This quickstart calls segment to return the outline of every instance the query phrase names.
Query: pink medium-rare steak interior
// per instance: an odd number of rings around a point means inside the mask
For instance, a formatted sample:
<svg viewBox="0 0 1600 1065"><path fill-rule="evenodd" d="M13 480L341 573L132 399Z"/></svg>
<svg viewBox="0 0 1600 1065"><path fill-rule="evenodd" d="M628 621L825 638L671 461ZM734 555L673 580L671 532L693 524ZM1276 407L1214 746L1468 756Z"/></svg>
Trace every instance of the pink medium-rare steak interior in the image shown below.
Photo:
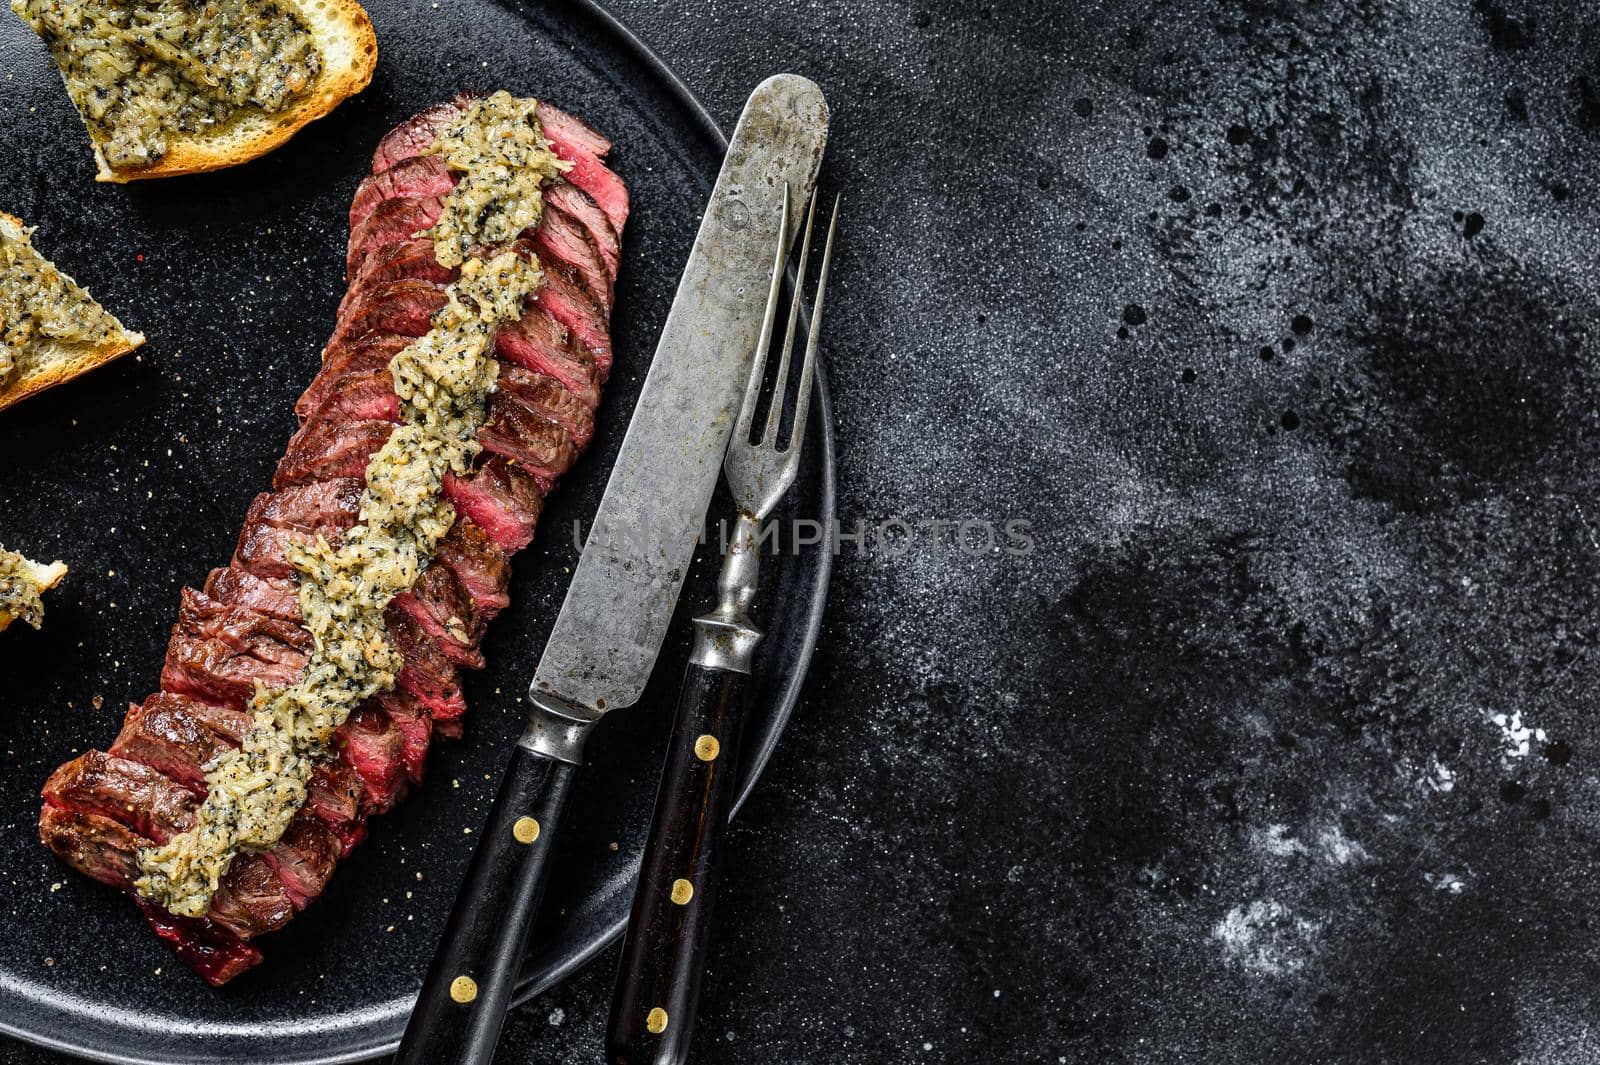
<svg viewBox="0 0 1600 1065"><path fill-rule="evenodd" d="M405 662L394 690L363 703L335 734L334 756L317 766L304 807L272 850L236 856L203 919L177 917L133 893L139 848L164 842L190 826L207 790L205 764L240 743L251 726L245 708L257 682L274 688L297 680L313 644L301 623L297 578L285 555L289 543L322 537L334 544L356 521L365 467L401 416L387 368L395 353L425 332L457 271L440 267L425 236L457 180L438 158L421 154L472 99L463 95L404 121L382 139L351 204L347 287L319 372L295 406L299 423L267 491L250 503L232 561L207 575L202 590L183 589L158 691L131 708L109 751L92 750L60 767L44 785L40 838L61 859L92 878L130 892L156 933L209 982L220 985L263 960L252 938L280 928L324 890L338 861L365 836L367 817L386 811L421 780L432 740L458 735L465 706L459 671L484 665L479 647L488 621L508 605L509 557L530 542L544 500L592 438L600 388L611 367L609 320L629 196L620 178L603 163L611 143L571 115L540 103L538 114L555 153L572 165L564 179L546 189L542 223L517 241L539 257L547 282L495 339L500 378L478 438L484 449L472 474L445 480L458 520L415 585L391 603L384 621Z"/></svg>

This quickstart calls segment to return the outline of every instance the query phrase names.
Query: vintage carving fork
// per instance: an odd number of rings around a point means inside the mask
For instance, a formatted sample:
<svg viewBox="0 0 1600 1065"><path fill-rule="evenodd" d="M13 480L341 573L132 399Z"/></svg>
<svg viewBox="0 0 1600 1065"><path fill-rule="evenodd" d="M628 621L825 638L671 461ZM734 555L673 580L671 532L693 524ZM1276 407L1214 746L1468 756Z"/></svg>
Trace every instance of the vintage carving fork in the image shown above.
<svg viewBox="0 0 1600 1065"><path fill-rule="evenodd" d="M752 424L762 386L789 246L787 190L772 278L758 349L723 469L739 515L718 580L716 609L693 620L696 631L626 937L608 1030L607 1060L618 1065L678 1065L686 1060L704 962L720 855L718 843L727 820L737 776L739 744L745 710L743 697L755 648L762 635L748 616L757 588L762 523L796 479L805 434L823 306L838 215L838 199L834 204L820 270L791 429L786 447L777 447L816 209L815 194L809 207L797 279L770 408L759 442L751 443Z"/></svg>

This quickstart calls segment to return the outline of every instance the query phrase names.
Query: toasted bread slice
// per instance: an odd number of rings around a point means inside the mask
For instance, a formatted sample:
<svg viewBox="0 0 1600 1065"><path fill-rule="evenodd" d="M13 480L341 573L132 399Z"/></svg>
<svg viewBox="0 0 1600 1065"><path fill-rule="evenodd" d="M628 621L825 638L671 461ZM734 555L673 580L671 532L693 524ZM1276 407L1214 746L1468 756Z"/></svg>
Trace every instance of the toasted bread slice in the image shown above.
<svg viewBox="0 0 1600 1065"><path fill-rule="evenodd" d="M38 337L21 352L12 371L0 378L0 409L75 377L136 349L146 341L143 335L128 330L113 316L95 304L113 327L106 339L97 343L71 343L49 338ZM19 218L0 212L0 238L11 241L28 241L28 231ZM63 274L63 278L76 289L76 283ZM92 299L85 290L84 297Z"/></svg>
<svg viewBox="0 0 1600 1065"><path fill-rule="evenodd" d="M56 586L69 570L61 560L46 564L34 562L19 554L0 547L0 631L4 631L14 620L21 618L37 630L41 626L43 610L40 595Z"/></svg>
<svg viewBox="0 0 1600 1065"><path fill-rule="evenodd" d="M369 16L356 0L280 0L281 5L296 12L308 27L322 58L322 70L316 81L284 111L269 114L247 106L237 110L226 120L200 134L171 133L166 154L149 166L116 168L107 162L98 143L94 144L98 181L118 183L212 171L248 162L279 147L306 125L326 115L368 85L376 68L378 42Z"/></svg>

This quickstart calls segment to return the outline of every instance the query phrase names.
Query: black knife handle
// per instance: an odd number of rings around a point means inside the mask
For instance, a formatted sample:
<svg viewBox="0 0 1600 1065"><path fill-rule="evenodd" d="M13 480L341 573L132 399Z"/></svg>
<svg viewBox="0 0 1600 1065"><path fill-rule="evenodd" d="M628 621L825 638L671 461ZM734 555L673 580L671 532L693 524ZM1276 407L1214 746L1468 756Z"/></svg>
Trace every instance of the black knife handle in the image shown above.
<svg viewBox="0 0 1600 1065"><path fill-rule="evenodd" d="M734 798L747 675L690 664L685 677L625 942L608 1028L607 1061L615 1065L679 1065L686 1060L703 971L720 860L720 842Z"/></svg>
<svg viewBox="0 0 1600 1065"><path fill-rule="evenodd" d="M564 806L570 793L577 766L547 758L517 746L452 910L396 1056L396 1065L489 1065L525 954Z"/></svg>

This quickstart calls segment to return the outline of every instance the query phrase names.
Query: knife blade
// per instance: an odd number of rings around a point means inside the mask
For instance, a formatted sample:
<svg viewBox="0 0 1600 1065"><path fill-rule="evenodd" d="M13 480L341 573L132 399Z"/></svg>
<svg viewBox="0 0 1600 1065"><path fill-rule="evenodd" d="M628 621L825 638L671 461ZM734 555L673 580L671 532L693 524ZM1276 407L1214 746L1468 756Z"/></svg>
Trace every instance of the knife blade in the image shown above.
<svg viewBox="0 0 1600 1065"><path fill-rule="evenodd" d="M636 703L652 671L715 487L740 394L759 336L772 260L772 242L786 184L793 189L789 233L794 233L820 167L829 119L826 101L814 82L785 73L766 80L754 91L736 128L641 393L571 584L530 686L531 710L523 745L547 756L581 765L583 737L605 712Z"/></svg>
<svg viewBox="0 0 1600 1065"><path fill-rule="evenodd" d="M786 185L795 189L788 232L793 232L815 181L826 140L829 108L816 84L795 75L777 75L756 88L739 120L575 574L533 678L528 725L515 747L395 1058L397 1065L490 1064L523 958L564 810L590 729L606 712L636 703L653 669L709 504L763 319L771 261Z"/></svg>

